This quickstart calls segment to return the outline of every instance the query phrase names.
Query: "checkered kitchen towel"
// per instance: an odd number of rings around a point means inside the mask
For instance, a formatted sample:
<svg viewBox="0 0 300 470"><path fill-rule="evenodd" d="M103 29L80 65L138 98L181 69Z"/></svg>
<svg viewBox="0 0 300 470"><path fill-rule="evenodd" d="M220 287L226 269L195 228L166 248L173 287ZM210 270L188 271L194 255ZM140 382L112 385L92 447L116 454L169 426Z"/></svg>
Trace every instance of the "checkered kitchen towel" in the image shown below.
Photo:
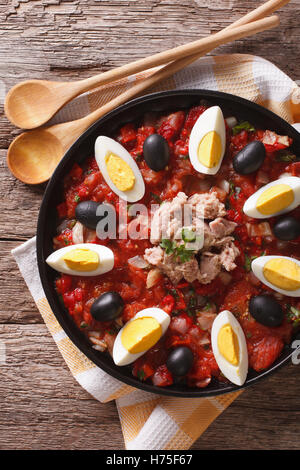
<svg viewBox="0 0 300 470"><path fill-rule="evenodd" d="M61 328L50 308L42 288L37 267L35 237L12 251L31 293L44 320L71 372L78 382L96 399L102 402L116 400L126 446L127 449L147 449L151 450L172 449L181 450L188 449L192 444L230 403L238 396L239 392L211 398L186 399L160 396L134 389L116 380L97 367L77 349ZM213 89L238 95L267 107L292 124L300 120L300 89L291 79L271 63L259 57L237 54L203 58L160 84L151 91L188 88ZM110 85L101 87L94 91L83 95L67 105L51 122L54 123L76 119L96 109L129 87L137 80L143 78L146 74L140 74Z"/></svg>

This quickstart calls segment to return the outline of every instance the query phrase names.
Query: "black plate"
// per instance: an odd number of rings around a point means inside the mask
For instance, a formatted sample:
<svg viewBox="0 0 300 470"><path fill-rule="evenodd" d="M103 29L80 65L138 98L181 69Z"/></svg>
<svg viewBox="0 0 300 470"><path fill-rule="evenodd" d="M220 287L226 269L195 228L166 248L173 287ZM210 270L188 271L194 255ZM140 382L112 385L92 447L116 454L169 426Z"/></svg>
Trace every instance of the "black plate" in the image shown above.
<svg viewBox="0 0 300 470"><path fill-rule="evenodd" d="M109 356L93 349L89 341L77 327L66 310L61 304L54 288L54 279L58 274L46 264L45 260L53 250L52 239L56 234L57 219L56 206L61 200L63 178L70 170L74 162L82 163L86 157L93 155L95 138L99 135L110 135L125 123L139 119L146 112L166 112L188 108L199 103L202 99L207 100L212 104L219 105L225 112L225 116L234 115L240 120L246 120L252 122L258 127L270 129L293 138L293 150L300 155L300 135L292 126L270 111L254 103L233 95L213 91L201 90L179 90L152 94L138 98L124 105L109 113L98 121L82 134L67 152L55 171L46 189L39 214L37 233L37 254L40 276L45 293L51 307L57 319L66 333L76 346L94 363L115 378L132 386L151 392L166 395L185 397L198 397L213 396L234 391L252 384L273 372L283 365L289 362L293 351L290 347L285 347L279 359L267 370L260 373L250 371L246 382L243 387L238 387L232 384L223 384L213 381L206 389L190 388L175 384L170 387L162 388L141 382L132 376L130 367L117 367Z"/></svg>

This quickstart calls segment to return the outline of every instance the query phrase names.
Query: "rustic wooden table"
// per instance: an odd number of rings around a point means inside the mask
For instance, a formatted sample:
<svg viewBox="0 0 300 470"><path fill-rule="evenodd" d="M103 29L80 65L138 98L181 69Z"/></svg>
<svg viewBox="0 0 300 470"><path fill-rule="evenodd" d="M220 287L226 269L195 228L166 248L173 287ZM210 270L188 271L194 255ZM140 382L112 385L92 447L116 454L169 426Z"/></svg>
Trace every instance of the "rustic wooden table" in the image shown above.
<svg viewBox="0 0 300 470"><path fill-rule="evenodd" d="M36 222L44 186L29 187L16 180L8 171L5 160L8 145L18 132L3 116L3 95L12 85L27 78L66 79L72 80L85 77L130 61L198 38L225 26L259 4L259 0L239 1L235 0L0 0L0 93L1 101L0 152L1 156L0 237L1 249L0 338L6 345L6 364L0 364L0 449L122 449L124 445L115 403L102 404L96 401L81 388L70 373L40 316L9 251L35 234ZM243 393L209 428L194 445L192 449L299 449L300 417L299 368L290 364L271 377ZM218 49L214 53L229 53L234 52L256 54L272 61L294 79L300 79L299 43L300 0L293 0L280 14L281 28Z"/></svg>

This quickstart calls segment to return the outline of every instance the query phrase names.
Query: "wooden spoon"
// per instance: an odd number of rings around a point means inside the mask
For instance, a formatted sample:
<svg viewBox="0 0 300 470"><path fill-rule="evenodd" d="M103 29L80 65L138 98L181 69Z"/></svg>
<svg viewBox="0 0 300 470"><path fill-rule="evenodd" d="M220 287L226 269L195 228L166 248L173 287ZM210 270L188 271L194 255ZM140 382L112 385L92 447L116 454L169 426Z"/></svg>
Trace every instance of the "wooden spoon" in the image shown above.
<svg viewBox="0 0 300 470"><path fill-rule="evenodd" d="M46 128L35 130L20 134L11 144L8 150L7 159L8 166L13 174L22 181L29 184L38 184L46 181L52 174L54 170L66 151L79 136L91 125L101 117L122 104L133 98L158 82L168 77L195 60L195 57L185 57L180 60L169 64L142 81L93 112L81 119L56 125ZM279 24L279 19L276 15L266 18L222 32L212 36L206 42L206 46L209 45L209 49L201 47L202 52L208 52L218 45L275 27Z"/></svg>
<svg viewBox="0 0 300 470"><path fill-rule="evenodd" d="M208 47L212 36L172 49L168 50L114 69L84 80L73 82L61 82L42 80L31 80L22 82L14 86L7 94L5 104L5 111L6 115L11 122L18 127L26 129L31 129L36 128L44 124L64 105L78 95L93 88L150 68L165 64L197 52L203 47ZM235 27L260 19L286 4L291 0L270 0L234 23ZM222 36L227 29L215 34L214 37Z"/></svg>

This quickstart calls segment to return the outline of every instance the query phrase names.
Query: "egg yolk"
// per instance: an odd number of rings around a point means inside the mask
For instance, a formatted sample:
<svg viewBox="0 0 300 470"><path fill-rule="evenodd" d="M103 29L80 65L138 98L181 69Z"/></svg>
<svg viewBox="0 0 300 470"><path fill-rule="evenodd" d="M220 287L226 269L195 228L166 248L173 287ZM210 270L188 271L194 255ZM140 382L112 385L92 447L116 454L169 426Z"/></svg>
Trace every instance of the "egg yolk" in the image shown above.
<svg viewBox="0 0 300 470"><path fill-rule="evenodd" d="M275 258L266 262L264 266L263 271L265 277L269 282L277 287L285 290L292 291L297 290L300 286L300 268L298 264L293 261L282 258Z"/></svg>
<svg viewBox="0 0 300 470"><path fill-rule="evenodd" d="M94 251L87 249L75 249L66 253L63 257L63 259L69 268L73 270L79 271L86 272L94 270L99 266L100 260L98 254Z"/></svg>
<svg viewBox="0 0 300 470"><path fill-rule="evenodd" d="M106 165L108 173L112 181L117 188L121 191L127 191L132 189L135 183L135 176L130 166L122 159L116 155L111 152L106 158Z"/></svg>
<svg viewBox="0 0 300 470"><path fill-rule="evenodd" d="M210 131L204 136L200 142L198 149L198 156L199 162L208 168L212 168L217 165L222 155L222 148L221 139L219 135L216 131Z"/></svg>
<svg viewBox="0 0 300 470"><path fill-rule="evenodd" d="M218 340L217 338L219 352L231 365L237 366L239 362L239 345L237 336L233 330L230 324L225 324L220 330L218 334Z"/></svg>
<svg viewBox="0 0 300 470"><path fill-rule="evenodd" d="M270 215L275 214L288 207L294 200L294 193L292 189L289 185L283 184L277 184L273 186L262 192L257 201L256 207L259 212L265 215Z"/></svg>
<svg viewBox="0 0 300 470"><path fill-rule="evenodd" d="M130 353L134 354L146 351L152 347L159 340L162 335L162 329L160 324L155 318L151 317L141 317L134 320L126 324L123 328L121 337L121 341L125 349Z"/></svg>

